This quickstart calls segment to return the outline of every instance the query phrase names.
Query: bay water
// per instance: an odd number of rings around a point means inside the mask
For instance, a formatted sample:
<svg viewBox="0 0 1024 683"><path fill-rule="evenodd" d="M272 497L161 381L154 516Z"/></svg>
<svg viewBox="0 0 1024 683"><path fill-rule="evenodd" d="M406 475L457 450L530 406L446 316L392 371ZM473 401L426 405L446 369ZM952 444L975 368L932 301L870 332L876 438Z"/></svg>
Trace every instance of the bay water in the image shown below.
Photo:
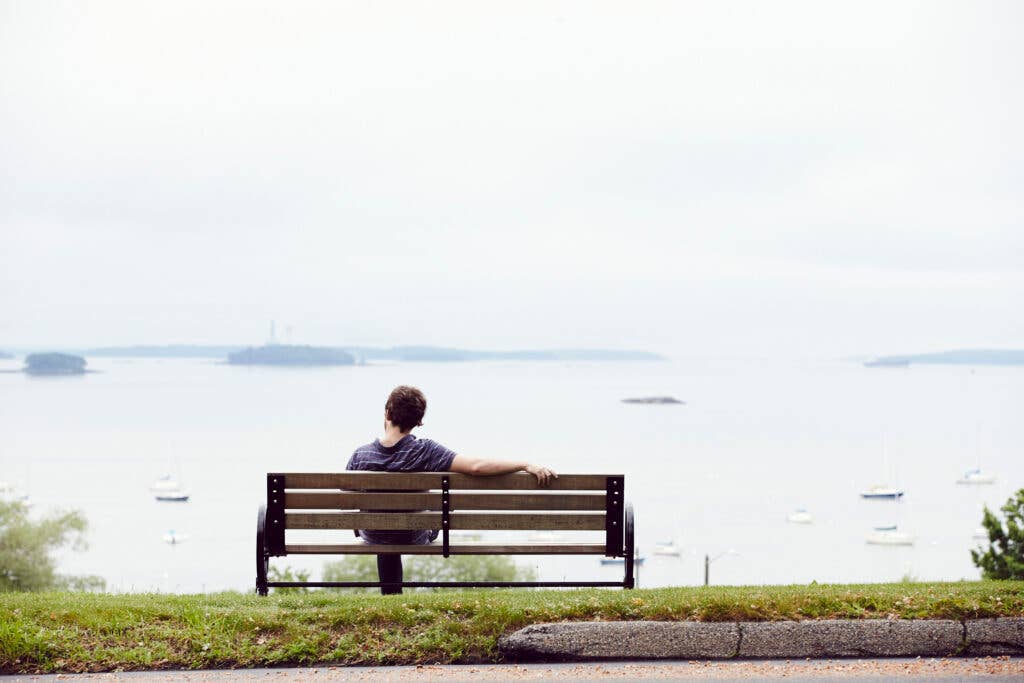
<svg viewBox="0 0 1024 683"><path fill-rule="evenodd" d="M736 584L974 579L980 575L968 557L985 503L995 509L1024 484L1024 367L917 366L874 370L849 360L678 357L664 362L571 362L388 363L332 368L237 367L206 359L89 358L93 373L77 377L34 377L0 372L0 478L29 494L34 516L60 508L82 510L90 523L86 552L61 551L60 572L104 576L109 590L183 592L253 589L256 515L268 471L342 471L353 448L380 435L386 394L397 384L417 384L429 398L425 425L417 431L465 455L537 462L564 473L625 473L627 496L636 509L641 587L702 584L705 555L712 556L711 583ZM623 568L601 565L596 557L525 557L516 561L535 566L542 580L616 580ZM193 494L189 503L157 503L148 487L165 472L181 480ZM873 546L864 541L874 527L890 524L916 537L913 546ZM874 484L891 484L907 491L902 502L862 500L858 493ZM978 466L998 477L989 487L956 485L965 470ZM288 557L272 563L309 569L315 579L327 557ZM622 404L622 398L673 395L686 405ZM812 525L787 524L787 514L804 507L814 516ZM675 541L680 557L652 554L659 541ZM170 546L162 538L171 529L188 539ZM7 360L0 369L18 369L20 361ZM600 537L566 533L565 540Z"/></svg>

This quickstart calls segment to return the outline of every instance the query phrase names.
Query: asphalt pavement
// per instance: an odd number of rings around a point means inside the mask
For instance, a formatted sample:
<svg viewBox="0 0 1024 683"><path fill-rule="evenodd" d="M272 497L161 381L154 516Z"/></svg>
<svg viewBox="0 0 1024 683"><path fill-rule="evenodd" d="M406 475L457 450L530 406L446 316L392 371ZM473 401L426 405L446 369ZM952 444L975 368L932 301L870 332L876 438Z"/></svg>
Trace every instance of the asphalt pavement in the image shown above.
<svg viewBox="0 0 1024 683"><path fill-rule="evenodd" d="M309 668L98 673L94 674L20 675L0 678L4 683L61 681L149 683L153 681L230 683L316 681L602 681L745 681L762 679L783 679L795 682L828 681L837 679L923 681L982 681L1019 683L1024 680L1024 658L1003 656L968 658L865 659L701 661L619 662L511 665L436 665L389 667L315 667Z"/></svg>

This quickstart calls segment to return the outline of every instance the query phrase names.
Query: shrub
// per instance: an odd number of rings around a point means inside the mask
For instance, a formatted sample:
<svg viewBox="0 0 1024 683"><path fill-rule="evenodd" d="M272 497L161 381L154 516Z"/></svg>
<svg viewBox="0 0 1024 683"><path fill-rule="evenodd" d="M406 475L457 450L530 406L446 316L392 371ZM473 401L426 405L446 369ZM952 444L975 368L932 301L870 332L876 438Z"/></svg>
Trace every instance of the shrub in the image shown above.
<svg viewBox="0 0 1024 683"><path fill-rule="evenodd" d="M982 524L988 533L989 545L987 549L981 548L971 551L972 560L982 571L983 579L1024 579L1024 489L1020 489L1000 508L1005 516L1005 525L985 506Z"/></svg>
<svg viewBox="0 0 1024 683"><path fill-rule="evenodd" d="M68 545L77 550L85 549L84 535L88 525L83 515L77 511L53 513L36 522L29 518L27 505L19 501L0 501L0 591L89 590L104 590L105 582L102 578L94 576L73 577L57 575L51 551Z"/></svg>
<svg viewBox="0 0 1024 683"><path fill-rule="evenodd" d="M509 556L474 556L463 555L446 558L431 556L413 556L404 558L403 577L406 582L450 582L503 581L534 581L537 573L533 567L517 565ZM378 581L376 555L347 556L341 560L324 564L323 581ZM356 589L366 591L378 589Z"/></svg>

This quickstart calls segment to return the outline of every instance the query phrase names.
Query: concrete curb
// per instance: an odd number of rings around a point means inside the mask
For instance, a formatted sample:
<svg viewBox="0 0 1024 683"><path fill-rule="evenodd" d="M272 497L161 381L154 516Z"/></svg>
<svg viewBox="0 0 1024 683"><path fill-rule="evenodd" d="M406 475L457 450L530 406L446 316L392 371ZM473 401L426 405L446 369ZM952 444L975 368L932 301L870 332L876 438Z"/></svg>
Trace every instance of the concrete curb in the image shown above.
<svg viewBox="0 0 1024 683"><path fill-rule="evenodd" d="M629 659L835 658L844 657L927 657L1024 654L1024 618L961 620L823 620L764 622L568 622L531 625L499 639L499 650L507 661L575 661Z"/></svg>

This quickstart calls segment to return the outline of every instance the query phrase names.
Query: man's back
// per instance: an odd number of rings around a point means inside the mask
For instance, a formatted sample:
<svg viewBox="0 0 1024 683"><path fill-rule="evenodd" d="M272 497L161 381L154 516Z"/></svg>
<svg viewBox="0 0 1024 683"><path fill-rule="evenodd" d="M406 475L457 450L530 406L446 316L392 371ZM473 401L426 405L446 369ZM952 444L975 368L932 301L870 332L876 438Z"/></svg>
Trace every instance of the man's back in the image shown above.
<svg viewBox="0 0 1024 683"><path fill-rule="evenodd" d="M408 433L392 446L384 446L378 438L372 443L356 448L347 465L347 470L380 471L448 471L456 454L442 445L429 439L420 439ZM360 530L359 534L366 542L384 544L428 544L433 536L430 530L401 531L397 530Z"/></svg>

